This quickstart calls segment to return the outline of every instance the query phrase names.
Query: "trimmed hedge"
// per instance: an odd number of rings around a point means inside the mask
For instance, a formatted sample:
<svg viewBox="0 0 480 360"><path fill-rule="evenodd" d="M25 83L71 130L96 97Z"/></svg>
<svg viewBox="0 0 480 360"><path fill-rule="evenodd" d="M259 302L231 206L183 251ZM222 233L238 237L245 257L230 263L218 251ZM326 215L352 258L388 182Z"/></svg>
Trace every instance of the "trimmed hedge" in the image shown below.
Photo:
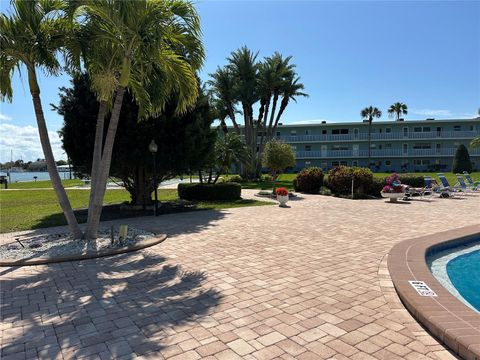
<svg viewBox="0 0 480 360"><path fill-rule="evenodd" d="M323 182L324 176L322 169L316 167L307 168L302 170L296 177L293 182L293 184L295 191L312 194L317 194L322 186L323 186Z"/></svg>
<svg viewBox="0 0 480 360"><path fill-rule="evenodd" d="M241 198L241 184L230 182L215 184L187 183L180 183L178 186L178 195L180 199L189 200L201 200L205 201L226 200L237 200Z"/></svg>
<svg viewBox="0 0 480 360"><path fill-rule="evenodd" d="M354 181L354 196L357 198L371 194L373 183L373 174L371 170L367 168L342 166L331 169L328 175L328 185L336 195L351 195L352 177Z"/></svg>
<svg viewBox="0 0 480 360"><path fill-rule="evenodd" d="M424 177L425 176L417 175L400 175L400 182L405 185L408 185L414 187L420 188L425 186Z"/></svg>

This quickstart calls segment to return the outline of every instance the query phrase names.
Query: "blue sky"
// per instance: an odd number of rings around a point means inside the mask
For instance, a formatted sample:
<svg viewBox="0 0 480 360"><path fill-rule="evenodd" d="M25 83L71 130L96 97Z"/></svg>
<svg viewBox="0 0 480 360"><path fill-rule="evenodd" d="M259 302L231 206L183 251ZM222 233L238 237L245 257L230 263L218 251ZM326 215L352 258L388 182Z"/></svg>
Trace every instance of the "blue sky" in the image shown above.
<svg viewBox="0 0 480 360"><path fill-rule="evenodd" d="M200 75L205 81L218 65L224 65L230 52L244 45L258 52L260 58L278 51L285 55L291 55L310 97L291 104L283 116L283 123L326 121L332 122L360 120L359 113L364 106L373 105L384 111L383 119L387 119L386 110L392 102L401 101L409 106L408 119L473 117L480 106L480 2L421 1L417 2L397 1L346 2L302 1L197 1L197 8L201 16L207 59ZM14 78L14 101L10 104L2 103L0 111L0 162L10 158L10 148L14 153L13 157L29 160L42 156L36 135L36 125L27 82ZM58 87L70 84L67 75L55 78L41 77L42 98L56 156L64 158L54 133L61 127L62 119L50 109L49 103L58 103ZM3 13L8 5L7 1L0 1Z"/></svg>

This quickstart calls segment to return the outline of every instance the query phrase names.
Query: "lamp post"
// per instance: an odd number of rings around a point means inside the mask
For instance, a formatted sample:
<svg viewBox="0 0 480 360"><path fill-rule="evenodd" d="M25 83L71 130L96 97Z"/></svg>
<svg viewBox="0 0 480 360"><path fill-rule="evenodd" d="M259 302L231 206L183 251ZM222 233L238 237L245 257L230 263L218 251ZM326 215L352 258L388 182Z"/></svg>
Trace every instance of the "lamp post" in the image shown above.
<svg viewBox="0 0 480 360"><path fill-rule="evenodd" d="M154 140L151 140L151 141L149 145L149 150L152 154L153 158L153 173L154 193L154 216L157 216L157 206L158 200L157 185L157 181L156 176L157 178L156 169L156 153L158 149L158 147Z"/></svg>

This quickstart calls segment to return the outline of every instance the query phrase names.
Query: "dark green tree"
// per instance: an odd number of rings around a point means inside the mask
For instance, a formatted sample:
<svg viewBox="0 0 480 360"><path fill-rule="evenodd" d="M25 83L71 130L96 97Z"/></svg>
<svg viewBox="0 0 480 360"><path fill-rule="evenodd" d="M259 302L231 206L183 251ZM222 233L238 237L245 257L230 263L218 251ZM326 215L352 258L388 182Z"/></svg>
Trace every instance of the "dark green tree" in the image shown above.
<svg viewBox="0 0 480 360"><path fill-rule="evenodd" d="M452 168L452 172L455 173L462 173L463 171L472 172L472 165L468 151L465 145L461 144L457 148L453 162Z"/></svg>
<svg viewBox="0 0 480 360"><path fill-rule="evenodd" d="M129 92L125 96L112 157L111 176L120 179L131 196L132 204L145 205L150 203L153 190L153 158L147 147L152 139L159 145L156 156L157 174L157 184L181 174L200 171L213 155L216 133L211 127L213 117L208 98L200 87L200 95L194 107L182 115L177 115L175 97L171 97L160 116L138 120L138 107ZM61 88L59 106L53 106L64 119L64 125L60 132L63 145L76 172L85 176L90 176L95 135L96 117L99 106L96 96L90 89L90 82L87 74L79 74L72 79L72 88ZM107 123L103 134L106 136Z"/></svg>

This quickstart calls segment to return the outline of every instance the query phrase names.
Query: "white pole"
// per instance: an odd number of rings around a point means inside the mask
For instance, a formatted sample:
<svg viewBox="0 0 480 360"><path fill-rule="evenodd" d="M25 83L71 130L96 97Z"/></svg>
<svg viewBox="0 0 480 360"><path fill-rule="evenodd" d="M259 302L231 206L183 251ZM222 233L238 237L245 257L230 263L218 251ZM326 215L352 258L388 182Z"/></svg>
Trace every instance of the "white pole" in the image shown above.
<svg viewBox="0 0 480 360"><path fill-rule="evenodd" d="M354 197L354 178L352 175L352 183L351 188L352 200Z"/></svg>

